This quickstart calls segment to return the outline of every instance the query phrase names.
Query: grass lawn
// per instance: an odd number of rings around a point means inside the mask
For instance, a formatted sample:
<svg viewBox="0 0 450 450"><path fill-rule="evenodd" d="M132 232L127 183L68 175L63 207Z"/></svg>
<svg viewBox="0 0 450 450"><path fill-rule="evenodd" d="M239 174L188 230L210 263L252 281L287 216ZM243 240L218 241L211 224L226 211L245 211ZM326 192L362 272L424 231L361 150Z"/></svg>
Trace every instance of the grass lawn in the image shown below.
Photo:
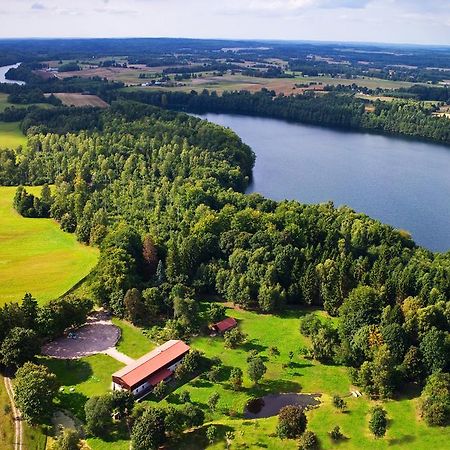
<svg viewBox="0 0 450 450"><path fill-rule="evenodd" d="M21 145L25 145L27 141L26 135L25 137L19 127L19 122L0 122L0 148L9 148L14 149Z"/></svg>
<svg viewBox="0 0 450 450"><path fill-rule="evenodd" d="M64 387L58 395L58 403L61 408L69 410L81 420L84 420L84 405L90 397L104 394L111 389L111 374L123 367L123 364L106 355L100 354L82 358L78 360L61 360L43 357L40 358L40 363L44 364L57 376L59 383Z"/></svg>
<svg viewBox="0 0 450 450"><path fill-rule="evenodd" d="M42 303L63 294L89 273L96 264L98 257L98 249L82 245L76 241L75 235L63 232L55 221L48 219L39 219L23 218L13 209L12 204L16 187L0 187L0 305L6 302L20 300L26 292L30 292ZM31 188L29 191L40 194L40 188Z"/></svg>
<svg viewBox="0 0 450 450"><path fill-rule="evenodd" d="M30 426L24 422L23 425L23 443L24 443L23 447L27 450L45 450L47 445L47 437L39 426L33 427Z"/></svg>
<svg viewBox="0 0 450 450"><path fill-rule="evenodd" d="M150 341L143 333L141 329L129 323L113 317L112 322L121 329L121 337L116 347L121 352L135 359L137 359L155 348L155 344Z"/></svg>

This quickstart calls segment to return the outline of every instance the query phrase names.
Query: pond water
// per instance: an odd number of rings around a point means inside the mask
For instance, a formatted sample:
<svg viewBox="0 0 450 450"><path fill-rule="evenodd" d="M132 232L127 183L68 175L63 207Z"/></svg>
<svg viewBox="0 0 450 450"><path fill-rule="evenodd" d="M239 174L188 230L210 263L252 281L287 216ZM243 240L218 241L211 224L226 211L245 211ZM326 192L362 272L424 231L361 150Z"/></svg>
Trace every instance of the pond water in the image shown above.
<svg viewBox="0 0 450 450"><path fill-rule="evenodd" d="M320 405L318 398L322 395L318 394L308 394L286 393L279 394L270 394L260 398L250 400L247 404L244 413L245 418L251 419L271 417L277 415L282 408L289 405L296 405L301 406L305 409Z"/></svg>
<svg viewBox="0 0 450 450"><path fill-rule="evenodd" d="M432 250L445 252L450 250L450 147L433 143L383 135L346 131L287 122L274 119L224 114L210 114L198 116L215 123L231 128L255 151L256 157L253 182L247 192L258 192L265 196L276 200L295 199L305 203L334 202L336 206L345 204L356 210L395 227L409 231L416 242Z"/></svg>
<svg viewBox="0 0 450 450"><path fill-rule="evenodd" d="M17 68L20 64L21 63L17 63L13 65L3 66L0 67L0 83L16 84L23 85L26 83L23 81L9 80L5 78L5 76L9 69L13 68Z"/></svg>

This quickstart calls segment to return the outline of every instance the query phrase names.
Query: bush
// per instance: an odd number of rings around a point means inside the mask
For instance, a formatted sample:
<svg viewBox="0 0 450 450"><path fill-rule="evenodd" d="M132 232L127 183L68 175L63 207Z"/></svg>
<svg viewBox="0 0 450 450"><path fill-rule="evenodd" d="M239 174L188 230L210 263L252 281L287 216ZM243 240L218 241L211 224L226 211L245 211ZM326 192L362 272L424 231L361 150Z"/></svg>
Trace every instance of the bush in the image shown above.
<svg viewBox="0 0 450 450"><path fill-rule="evenodd" d="M444 426L450 423L450 374L446 373L438 373L430 376L422 392L419 403L419 408L421 416L426 422L429 425Z"/></svg>
<svg viewBox="0 0 450 450"><path fill-rule="evenodd" d="M344 399L338 395L334 395L332 400L333 404L333 406L342 411L343 411L346 409L347 405Z"/></svg>
<svg viewBox="0 0 450 450"><path fill-rule="evenodd" d="M225 347L230 348L235 348L237 347L245 341L246 337L247 336L243 333L237 328L234 328L224 333L224 343Z"/></svg>
<svg viewBox="0 0 450 450"><path fill-rule="evenodd" d="M153 393L156 398L160 400L164 398L167 392L167 387L163 380L162 382L161 380L153 389Z"/></svg>
<svg viewBox="0 0 450 450"><path fill-rule="evenodd" d="M187 391L183 391L179 393L179 401L182 403L189 403L191 401L190 397L190 393Z"/></svg>
<svg viewBox="0 0 450 450"><path fill-rule="evenodd" d="M371 409L371 417L369 421L369 429L376 438L380 438L384 436L386 432L387 424L387 413L382 407L378 406Z"/></svg>
<svg viewBox="0 0 450 450"><path fill-rule="evenodd" d="M303 434L306 428L307 423L307 419L305 414L303 410L300 406L294 405L289 405L284 407L280 410L278 418L277 433L280 438L289 438L291 439L296 438Z"/></svg>
<svg viewBox="0 0 450 450"><path fill-rule="evenodd" d="M314 450L318 448L319 446L319 442L317 437L315 433L311 431L305 431L301 437L300 436L299 445L299 450Z"/></svg>
<svg viewBox="0 0 450 450"><path fill-rule="evenodd" d="M341 431L339 426L335 426L329 433L330 436L332 440L337 441L341 440L344 436L342 432Z"/></svg>

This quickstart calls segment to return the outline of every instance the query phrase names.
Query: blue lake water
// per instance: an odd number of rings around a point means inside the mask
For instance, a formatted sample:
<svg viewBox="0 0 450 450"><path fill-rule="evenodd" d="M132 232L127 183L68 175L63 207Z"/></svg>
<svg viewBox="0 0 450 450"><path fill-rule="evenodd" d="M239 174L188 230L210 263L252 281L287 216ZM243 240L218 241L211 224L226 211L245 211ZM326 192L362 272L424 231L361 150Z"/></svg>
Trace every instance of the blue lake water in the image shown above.
<svg viewBox="0 0 450 450"><path fill-rule="evenodd" d="M305 203L317 203L332 200L336 206L344 204L392 226L409 231L417 243L435 251L450 251L450 147L442 145L383 135L345 131L301 124L296 124L274 119L211 113L200 116L212 122L231 128L255 151L256 157L253 182L247 192L258 192L265 196L276 200L295 199Z"/></svg>
<svg viewBox="0 0 450 450"><path fill-rule="evenodd" d="M5 66L1 66L0 69L0 83L16 84L23 85L26 83L23 81L9 80L5 78L5 74L7 73L10 68L17 68L20 64L21 63L17 63L17 64Z"/></svg>

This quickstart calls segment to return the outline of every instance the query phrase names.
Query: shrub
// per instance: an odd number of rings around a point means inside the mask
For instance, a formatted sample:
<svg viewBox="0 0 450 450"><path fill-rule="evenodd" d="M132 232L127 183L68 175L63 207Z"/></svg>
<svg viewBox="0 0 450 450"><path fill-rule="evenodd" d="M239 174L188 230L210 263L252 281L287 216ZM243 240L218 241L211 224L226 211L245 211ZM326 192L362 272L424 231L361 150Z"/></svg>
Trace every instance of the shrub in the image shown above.
<svg viewBox="0 0 450 450"><path fill-rule="evenodd" d="M306 428L307 422L306 416L303 410L300 406L294 405L289 405L284 407L280 410L278 418L277 433L280 438L289 438L293 439L302 435Z"/></svg>
<svg viewBox="0 0 450 450"><path fill-rule="evenodd" d="M371 409L371 417L369 421L369 429L376 438L380 438L384 436L386 432L387 424L387 413L382 407L378 406Z"/></svg>
<svg viewBox="0 0 450 450"><path fill-rule="evenodd" d="M450 374L446 373L438 373L430 376L422 392L419 403L419 408L421 416L426 422L429 425L446 426L450 421Z"/></svg>
<svg viewBox="0 0 450 450"><path fill-rule="evenodd" d="M341 440L344 436L342 432L341 431L339 426L335 426L329 433L330 436L332 440L337 441Z"/></svg>
<svg viewBox="0 0 450 450"><path fill-rule="evenodd" d="M332 400L333 404L333 406L342 411L343 411L346 409L347 405L344 399L338 395L334 395Z"/></svg>
<svg viewBox="0 0 450 450"><path fill-rule="evenodd" d="M300 436L299 445L299 450L314 450L318 448L319 446L319 442L317 437L315 433L311 431L305 431L301 437Z"/></svg>
<svg viewBox="0 0 450 450"><path fill-rule="evenodd" d="M245 341L246 337L246 335L237 328L234 328L224 333L224 341L225 347L230 348L235 348L237 347Z"/></svg>

